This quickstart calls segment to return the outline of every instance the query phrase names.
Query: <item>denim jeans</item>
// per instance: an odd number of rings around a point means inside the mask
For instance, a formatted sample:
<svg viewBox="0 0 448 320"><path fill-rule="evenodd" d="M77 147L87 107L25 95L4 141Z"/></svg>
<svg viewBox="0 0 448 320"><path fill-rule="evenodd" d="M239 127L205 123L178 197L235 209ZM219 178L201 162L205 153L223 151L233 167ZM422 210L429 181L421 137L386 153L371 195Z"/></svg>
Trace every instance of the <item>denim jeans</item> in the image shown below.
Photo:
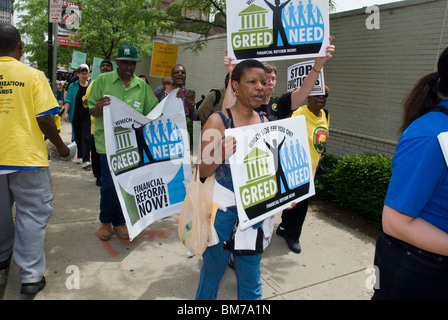
<svg viewBox="0 0 448 320"><path fill-rule="evenodd" d="M200 279L196 296L196 300L215 300L217 296L219 284L226 270L229 260L231 252L223 249L224 242L230 239L233 228L237 219L237 211L228 209L226 212L219 210L217 212L214 225L220 241L217 245L207 248L203 255L203 263L200 275ZM243 300L260 300L262 296L262 290L260 276L260 263L262 254L247 256L241 256L233 255L238 289L238 299Z"/></svg>
<svg viewBox="0 0 448 320"><path fill-rule="evenodd" d="M384 233L378 239L376 244L375 259L375 265L378 269L377 282L379 277L379 282L375 286L375 292L372 300L390 299L388 300L397 299L404 300L419 299L444 300L448 299L448 257L438 255L419 249Z"/></svg>
<svg viewBox="0 0 448 320"><path fill-rule="evenodd" d="M100 204L100 218L99 218L102 223L112 223L113 226L117 226L124 225L125 221L121 207L108 165L107 158L106 154L100 154L101 168L101 179L102 185L100 191L101 195Z"/></svg>

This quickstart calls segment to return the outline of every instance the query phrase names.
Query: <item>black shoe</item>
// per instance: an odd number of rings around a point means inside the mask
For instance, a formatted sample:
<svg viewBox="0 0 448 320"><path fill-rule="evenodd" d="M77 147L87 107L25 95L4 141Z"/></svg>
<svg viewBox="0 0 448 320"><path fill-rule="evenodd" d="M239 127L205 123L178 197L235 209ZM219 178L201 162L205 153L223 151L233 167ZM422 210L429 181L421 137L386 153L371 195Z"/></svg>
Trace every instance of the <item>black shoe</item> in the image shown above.
<svg viewBox="0 0 448 320"><path fill-rule="evenodd" d="M297 240L295 240L285 237L285 240L288 246L291 251L298 254L301 253L301 249L300 242Z"/></svg>
<svg viewBox="0 0 448 320"><path fill-rule="evenodd" d="M23 294L35 294L42 290L46 285L45 277L41 277L43 278L38 282L32 283L24 283L21 285L21 289L20 293Z"/></svg>
<svg viewBox="0 0 448 320"><path fill-rule="evenodd" d="M286 237L286 233L285 229L281 229L279 225L276 231L276 233L277 235L285 238Z"/></svg>
<svg viewBox="0 0 448 320"><path fill-rule="evenodd" d="M285 229L281 229L280 226L279 226L276 231L276 234L279 236L284 238L287 244L289 249L295 253L299 253L301 252L301 248L300 243L298 240L294 240L290 238L287 237Z"/></svg>
<svg viewBox="0 0 448 320"><path fill-rule="evenodd" d="M4 270L8 268L10 264L11 256L11 254L8 259L2 262L0 262L0 270Z"/></svg>
<svg viewBox="0 0 448 320"><path fill-rule="evenodd" d="M101 178L96 178L96 186L102 186Z"/></svg>

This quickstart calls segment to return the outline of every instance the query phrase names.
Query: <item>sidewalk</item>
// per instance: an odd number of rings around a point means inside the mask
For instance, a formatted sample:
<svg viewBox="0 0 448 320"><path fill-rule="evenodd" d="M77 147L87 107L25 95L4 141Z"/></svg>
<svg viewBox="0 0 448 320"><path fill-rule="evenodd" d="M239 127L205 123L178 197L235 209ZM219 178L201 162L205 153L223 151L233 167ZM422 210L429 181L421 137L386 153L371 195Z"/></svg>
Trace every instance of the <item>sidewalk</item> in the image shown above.
<svg viewBox="0 0 448 320"><path fill-rule="evenodd" d="M3 300L81 300L98 299L143 300L194 299L202 261L201 257L189 258L177 235L177 215L153 223L133 242L119 240L115 234L109 242L101 241L97 236L100 191L91 172L72 162L54 162L50 163L53 180L54 212L47 229L46 244L47 267L45 274L47 287L32 298L20 294L20 282L18 278L18 268L12 261ZM302 254L295 254L289 251L284 240L274 234L271 244L265 251L261 264L261 273L263 289L263 299L288 300L369 300L373 291L365 287L371 273L365 269L373 263L374 253L374 239L350 229L318 212L309 211L305 223L301 238ZM218 299L236 300L236 279L233 271L228 268L221 284ZM71 133L70 125L62 123L62 135L67 144ZM276 228L280 220L280 214L276 214Z"/></svg>

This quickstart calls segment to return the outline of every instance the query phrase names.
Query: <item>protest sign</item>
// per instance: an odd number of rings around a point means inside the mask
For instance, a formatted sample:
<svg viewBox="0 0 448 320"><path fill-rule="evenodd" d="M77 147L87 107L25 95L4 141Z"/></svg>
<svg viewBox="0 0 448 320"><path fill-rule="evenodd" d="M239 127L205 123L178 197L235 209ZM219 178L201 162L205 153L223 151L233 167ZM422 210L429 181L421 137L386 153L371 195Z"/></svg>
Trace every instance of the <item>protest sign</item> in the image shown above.
<svg viewBox="0 0 448 320"><path fill-rule="evenodd" d="M329 0L287 0L282 3L278 0L227 0L227 43L228 55L233 58L235 62L246 59L271 60L297 59L324 56L326 48L329 44L330 31L329 26Z"/></svg>
<svg viewBox="0 0 448 320"><path fill-rule="evenodd" d="M71 68L76 69L78 69L79 68L81 64L85 64L86 63L87 53L85 53L77 51L73 51L72 56Z"/></svg>
<svg viewBox="0 0 448 320"><path fill-rule="evenodd" d="M301 87L304 80L311 70L312 70L314 63L313 59L309 61L301 62L293 65L288 68L287 73L287 92L291 92L296 89ZM317 80L309 95L311 96L320 95L325 95L325 84L324 77L323 68L322 68Z"/></svg>
<svg viewBox="0 0 448 320"><path fill-rule="evenodd" d="M150 73L150 76L159 77L171 77L172 69L176 64L177 61L178 45L174 44L169 44L157 42L154 42L153 52L152 57Z"/></svg>
<svg viewBox="0 0 448 320"><path fill-rule="evenodd" d="M291 118L238 128L227 129L224 135L236 137L237 146L235 154L229 159L240 225L240 229L243 230L257 223L290 206L293 201L298 202L310 197L315 193L309 146L307 134L305 116L299 116Z"/></svg>
<svg viewBox="0 0 448 320"><path fill-rule="evenodd" d="M104 107L104 126L107 158L113 180L126 222L129 234L131 240L152 223L158 220L180 212L186 193L184 181L191 179L191 172L189 142L182 100L176 97L177 89L169 95L146 117L134 110L118 99L111 96L111 105Z"/></svg>
<svg viewBox="0 0 448 320"><path fill-rule="evenodd" d="M443 132L438 135L438 139L447 165L448 165L448 132Z"/></svg>

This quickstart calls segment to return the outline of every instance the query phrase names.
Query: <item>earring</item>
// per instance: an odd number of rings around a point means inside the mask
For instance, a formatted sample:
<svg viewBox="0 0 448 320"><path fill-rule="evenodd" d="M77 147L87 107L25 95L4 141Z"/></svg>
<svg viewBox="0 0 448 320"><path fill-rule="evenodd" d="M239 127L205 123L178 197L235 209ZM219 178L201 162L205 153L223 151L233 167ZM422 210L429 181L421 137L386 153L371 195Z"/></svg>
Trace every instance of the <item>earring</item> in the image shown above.
<svg viewBox="0 0 448 320"><path fill-rule="evenodd" d="M236 90L234 93L235 97L238 97L238 92Z"/></svg>

